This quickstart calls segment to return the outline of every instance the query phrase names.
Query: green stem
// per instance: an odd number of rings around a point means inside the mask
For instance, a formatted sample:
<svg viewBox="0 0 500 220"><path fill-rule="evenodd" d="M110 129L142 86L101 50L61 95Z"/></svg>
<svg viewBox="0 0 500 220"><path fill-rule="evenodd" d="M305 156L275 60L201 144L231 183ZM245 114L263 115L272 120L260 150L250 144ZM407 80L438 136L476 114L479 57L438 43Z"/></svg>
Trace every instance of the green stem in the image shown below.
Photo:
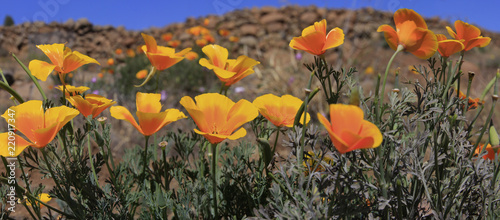
<svg viewBox="0 0 500 220"><path fill-rule="evenodd" d="M217 178L216 174L217 168L217 144L212 144L212 185L213 183L212 190L213 196L214 214L215 218L213 219L219 219L218 211L217 198Z"/></svg>
<svg viewBox="0 0 500 220"><path fill-rule="evenodd" d="M47 98L38 81L31 73L29 69L18 59L14 53L11 53L11 54L13 57L21 66L28 75L30 78L34 83L42 96L44 100L44 101L48 99Z"/></svg>
<svg viewBox="0 0 500 220"><path fill-rule="evenodd" d="M143 169L141 177L142 181L143 184L146 178L146 170L148 166L147 156L149 143L149 137L151 136L145 136L145 148L143 156Z"/></svg>
<svg viewBox="0 0 500 220"><path fill-rule="evenodd" d="M273 145L272 155L274 155L277 144L280 131L280 129L278 126L276 131L277 131L275 138L274 147Z"/></svg>
<svg viewBox="0 0 500 220"><path fill-rule="evenodd" d="M297 160L299 167L301 166L303 158L303 154L305 146L305 135L307 128L307 122L306 124L307 116L307 108L309 100L309 94L311 93L311 89L310 91L312 80L316 70L314 70L310 76L310 78L307 86L306 93L305 102L304 100L303 125L302 134L299 148L297 152Z"/></svg>
<svg viewBox="0 0 500 220"><path fill-rule="evenodd" d="M22 97L6 83L2 82L0 82L0 88L4 89L5 90L10 94L20 103L24 103L24 101Z"/></svg>
<svg viewBox="0 0 500 220"><path fill-rule="evenodd" d="M383 103L384 96L385 92L386 83L388 74L393 61L398 53L404 50L404 46L399 44L394 54L393 55L390 59L386 68L382 85L382 89L381 90L379 98L378 96L377 109L376 113L377 111L376 121L379 122L381 121L381 103Z"/></svg>
<svg viewBox="0 0 500 220"><path fill-rule="evenodd" d="M90 135L88 134L87 133L88 150L89 157L89 161L91 166L91 168L95 182L97 187L100 188L98 181L98 178L96 174L94 165L93 163L92 154L90 140Z"/></svg>

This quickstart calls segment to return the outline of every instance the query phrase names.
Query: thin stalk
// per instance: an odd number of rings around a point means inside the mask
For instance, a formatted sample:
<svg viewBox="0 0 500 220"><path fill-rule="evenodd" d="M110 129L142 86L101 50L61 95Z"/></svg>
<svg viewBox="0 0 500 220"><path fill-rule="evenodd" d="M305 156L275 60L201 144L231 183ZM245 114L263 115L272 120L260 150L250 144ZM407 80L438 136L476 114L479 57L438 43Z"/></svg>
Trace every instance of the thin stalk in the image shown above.
<svg viewBox="0 0 500 220"><path fill-rule="evenodd" d="M272 155L274 155L277 144L280 131L280 129L278 126L276 132L277 130L277 133L275 138L274 147L273 145Z"/></svg>
<svg viewBox="0 0 500 220"><path fill-rule="evenodd" d="M88 150L89 157L89 161L91 166L91 168L95 182L97 187L100 188L98 181L98 178L96 174L94 165L93 163L92 154L90 140L90 136L91 135L87 134Z"/></svg>
<svg viewBox="0 0 500 220"><path fill-rule="evenodd" d="M212 144L212 185L213 183L212 189L213 197L214 213L215 219L219 219L218 211L217 198L217 178L216 174L217 168L217 144Z"/></svg>
<svg viewBox="0 0 500 220"><path fill-rule="evenodd" d="M11 53L11 54L16 61L20 64L23 69L28 75L30 78L34 83L42 96L44 101L48 99L47 98L38 81L31 73L29 69L20 61L14 53Z"/></svg>
<svg viewBox="0 0 500 220"><path fill-rule="evenodd" d="M304 103L304 107L303 118L304 116L303 122L303 126L301 139L301 143L297 152L297 161L299 166L302 164L303 154L305 146L305 135L307 127L306 118L307 120L307 108L309 100L309 95L311 90L310 90L313 77L315 73L315 69L310 76L306 91L306 97Z"/></svg>
<svg viewBox="0 0 500 220"><path fill-rule="evenodd" d="M2 82L0 82L0 88L3 89L13 96L19 103L24 103L24 101L22 97L6 83Z"/></svg>
<svg viewBox="0 0 500 220"><path fill-rule="evenodd" d="M143 171L141 177L142 175L142 183L144 183L146 176L146 169L148 165L147 158L148 149L149 143L148 144L149 140L149 137L151 136L145 136L145 148L143 156Z"/></svg>
<svg viewBox="0 0 500 220"><path fill-rule="evenodd" d="M376 121L379 122L381 121L381 103L383 103L383 102L385 91L387 77L391 66L394 59L398 53L404 50L404 46L399 44L394 54L393 55L390 59L386 68L382 85L382 88L380 94L382 94L378 97L377 108L377 112Z"/></svg>

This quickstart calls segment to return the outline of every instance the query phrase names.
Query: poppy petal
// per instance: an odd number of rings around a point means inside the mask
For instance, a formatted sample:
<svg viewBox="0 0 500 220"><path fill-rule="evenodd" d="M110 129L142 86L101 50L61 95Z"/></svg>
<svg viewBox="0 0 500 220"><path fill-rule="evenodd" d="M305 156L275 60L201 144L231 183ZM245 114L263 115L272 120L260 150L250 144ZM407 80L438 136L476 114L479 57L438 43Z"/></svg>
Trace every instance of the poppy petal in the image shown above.
<svg viewBox="0 0 500 220"><path fill-rule="evenodd" d="M394 20L396 28L396 29L400 29L400 25L404 23L405 22L409 21L413 22L416 26L422 28L427 29L427 26L425 20L417 13L414 10L410 9L400 9L395 12L394 16Z"/></svg>
<svg viewBox="0 0 500 220"><path fill-rule="evenodd" d="M463 50L464 50L465 47L464 46L460 41L456 40L441 40L443 41L439 41L439 45L438 50L442 57L448 57L454 54Z"/></svg>
<svg viewBox="0 0 500 220"><path fill-rule="evenodd" d="M84 117L87 117L93 113L94 106L83 98L83 97L79 95L77 96L73 96L67 97L67 100L76 108L77 108Z"/></svg>
<svg viewBox="0 0 500 220"><path fill-rule="evenodd" d="M154 53L157 51L157 45L156 40L152 36L142 33L141 34L146 44L146 49L142 48L144 50L142 51Z"/></svg>
<svg viewBox="0 0 500 220"><path fill-rule="evenodd" d="M151 93L144 93L138 92L136 95L136 103L137 111L148 113L159 113L161 110L162 106L160 100L161 102L161 94Z"/></svg>
<svg viewBox="0 0 500 220"><path fill-rule="evenodd" d="M360 131L364 115L363 111L357 106L352 105L336 104L331 104L330 107L330 114L332 131L335 133L339 133L339 132L344 130L349 131L356 134Z"/></svg>
<svg viewBox="0 0 500 220"><path fill-rule="evenodd" d="M438 43L437 39L435 35L432 31L425 29L421 28L417 28L413 31L412 35L413 35L415 39L418 39L414 45L407 47L405 47L406 50L419 58L423 59L427 59L432 56L434 55L438 48Z"/></svg>
<svg viewBox="0 0 500 220"><path fill-rule="evenodd" d="M471 39L467 44L465 47L465 51L471 50L472 48L477 47L484 47L488 45L491 41L491 38L487 37L476 37L478 38Z"/></svg>
<svg viewBox="0 0 500 220"><path fill-rule="evenodd" d="M195 103L193 99L192 98L188 96L184 96L180 101L180 103L187 111L198 127L200 129L205 131L208 130L208 126L207 122L205 118L204 112L201 111Z"/></svg>
<svg viewBox="0 0 500 220"><path fill-rule="evenodd" d="M386 41L391 48L391 49L396 50L399 43L399 38L397 32L391 26L387 25L381 25L377 30L377 32L384 32L384 36Z"/></svg>
<svg viewBox="0 0 500 220"><path fill-rule="evenodd" d="M457 35L458 38L467 41L471 40L481 35L481 33L480 29L468 23L464 22L460 20L456 20L454 24Z"/></svg>
<svg viewBox="0 0 500 220"><path fill-rule="evenodd" d="M226 62L228 57L228 50L225 48L218 45L211 44L203 47L202 50L208 58L211 64L215 66L220 68L225 69ZM200 63L201 65L201 61L200 59Z"/></svg>
<svg viewBox="0 0 500 220"><path fill-rule="evenodd" d="M451 37L458 40L460 38L458 38L456 33L455 33L451 27L448 26L446 27L447 31Z"/></svg>
<svg viewBox="0 0 500 220"><path fill-rule="evenodd" d="M38 100L31 100L9 108L15 112L15 121L14 125L16 129L24 134L29 140L34 141L34 137L33 130L39 129L44 127L44 113L42 105L42 101ZM8 113L13 111L6 110L2 117L7 120L13 118L8 115Z"/></svg>
<svg viewBox="0 0 500 220"><path fill-rule="evenodd" d="M223 128L227 120L228 113L235 103L227 97L223 95L216 93L208 93L199 95L194 98L200 111L202 111L205 117L206 122L208 126L214 126L217 128Z"/></svg>
<svg viewBox="0 0 500 220"><path fill-rule="evenodd" d="M31 60L29 64L29 69L33 76L34 76L38 79L43 80L41 81L46 81L47 78L54 69L57 66L43 61L37 60Z"/></svg>
<svg viewBox="0 0 500 220"><path fill-rule="evenodd" d="M362 124L362 129L360 132L360 136L365 137L372 137L373 139L373 147L377 147L381 145L383 140L383 136L379 128L374 124L366 120L364 120Z"/></svg>
<svg viewBox="0 0 500 220"><path fill-rule="evenodd" d="M16 134L13 136L6 132L4 133L0 133L0 156L5 157L16 157L22 153L25 148L32 145L33 144L29 142L24 139L20 136ZM14 141L9 141L9 137L14 137ZM9 143L14 143L12 144Z"/></svg>
<svg viewBox="0 0 500 220"><path fill-rule="evenodd" d="M325 50L336 47L344 43L344 35L343 30L337 27L331 30L326 37L325 45L323 46L323 50Z"/></svg>
<svg viewBox="0 0 500 220"><path fill-rule="evenodd" d="M117 119L122 120L128 121L130 123L141 133L143 134L142 128L139 126L134 118L131 114L129 110L122 106L113 106L110 108L110 112L111 116Z"/></svg>
<svg viewBox="0 0 500 220"><path fill-rule="evenodd" d="M63 64L65 56L65 45L63 44L46 44L42 45L37 45L36 47L40 49L50 60L54 65L61 67L63 66Z"/></svg>
<svg viewBox="0 0 500 220"><path fill-rule="evenodd" d="M233 105L227 115L227 122L225 126L226 129L230 132L232 132L244 124L250 121L251 121L257 117L259 113L258 110L253 104L246 100L241 100L237 102L237 103Z"/></svg>
<svg viewBox="0 0 500 220"><path fill-rule="evenodd" d="M303 50L314 55L320 55L324 53L326 51L322 50L324 46L326 35L322 32L317 31L309 34L305 36L298 37L294 37L290 43L289 46L295 49L299 50Z"/></svg>
<svg viewBox="0 0 500 220"><path fill-rule="evenodd" d="M73 51L71 54L66 56L63 63L63 69L62 73L69 73L86 64L93 63L101 65L96 60L88 56L82 54L77 51Z"/></svg>

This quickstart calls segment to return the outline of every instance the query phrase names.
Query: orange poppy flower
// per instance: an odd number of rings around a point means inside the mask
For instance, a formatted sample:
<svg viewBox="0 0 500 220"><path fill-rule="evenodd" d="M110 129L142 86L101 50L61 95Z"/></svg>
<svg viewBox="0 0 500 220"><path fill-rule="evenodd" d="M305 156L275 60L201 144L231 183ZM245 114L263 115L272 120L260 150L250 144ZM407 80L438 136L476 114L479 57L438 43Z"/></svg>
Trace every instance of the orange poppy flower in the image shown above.
<svg viewBox="0 0 500 220"><path fill-rule="evenodd" d="M171 41L170 41L166 44L168 44L168 46L175 48L177 47L182 43L178 40L173 40Z"/></svg>
<svg viewBox="0 0 500 220"><path fill-rule="evenodd" d="M230 33L230 31L226 29L220 29L219 31L219 35L223 37L225 37L229 35Z"/></svg>
<svg viewBox="0 0 500 220"><path fill-rule="evenodd" d="M243 55L239 56L236 60L234 59L228 59L228 52L226 48L216 45L211 44L201 48L208 58L208 60L205 58L200 59L199 64L209 69L213 70L219 79L224 82L225 86L230 86L245 77L253 73L254 73L253 67L259 63L261 63L253 59Z"/></svg>
<svg viewBox="0 0 500 220"><path fill-rule="evenodd" d="M229 41L235 43L239 41L239 37L234 36L230 36L232 37L229 37Z"/></svg>
<svg viewBox="0 0 500 220"><path fill-rule="evenodd" d="M205 40L209 43L213 43L215 42L215 38L210 34L206 34L208 35L204 35L203 38Z"/></svg>
<svg viewBox="0 0 500 220"><path fill-rule="evenodd" d="M0 156L13 157L18 156L26 147L31 146L38 148L43 148L51 142L62 127L79 113L77 110L64 106L50 108L44 111L43 106L43 102L39 100L32 100L9 108L2 116L10 124L14 125L15 129L23 134L28 140L28 141L16 134L15 137L15 152L9 152L8 143L9 136L13 134L4 133L0 134ZM15 116L15 121L8 121L14 118L13 115Z"/></svg>
<svg viewBox="0 0 500 220"><path fill-rule="evenodd" d="M117 55L121 55L123 53L122 49L119 48L115 50L115 54Z"/></svg>
<svg viewBox="0 0 500 220"><path fill-rule="evenodd" d="M136 114L138 118L139 123L138 124L132 115L129 110L122 106L114 106L110 108L111 116L117 119L127 121L133 125L139 132L145 136L151 136L165 126L180 119L187 118L183 113L176 109L168 109L160 113L162 106L160 102L161 94L145 93L138 92L136 95L136 102L137 110Z"/></svg>
<svg viewBox="0 0 500 220"><path fill-rule="evenodd" d="M196 52L191 51L189 52L185 55L185 58L192 61L193 60L197 59L199 56Z"/></svg>
<svg viewBox="0 0 500 220"><path fill-rule="evenodd" d="M487 152L487 154L482 157L485 159L493 160L495 159L495 155L498 151L498 146L495 148L488 144L485 149ZM482 151L484 147L484 144L478 144L480 145L476 148L475 153L477 155L479 155Z"/></svg>
<svg viewBox="0 0 500 220"><path fill-rule="evenodd" d="M156 40L152 36L142 33L143 38L146 43L142 48L145 52L152 65L158 70L163 70L168 68L184 59L184 55L191 50L191 48L187 48L175 54L175 49L169 47L157 46Z"/></svg>
<svg viewBox="0 0 500 220"><path fill-rule="evenodd" d="M398 46L401 45L405 51L409 52L421 59L426 59L434 55L438 48L438 42L434 33L428 29L425 20L417 13L410 9L399 9L394 13L394 18L396 29L395 31L390 25L380 25L377 32L384 32L384 36L388 44L393 50L397 50Z"/></svg>
<svg viewBox="0 0 500 220"><path fill-rule="evenodd" d="M478 98L473 99L470 97L469 96L468 103L468 110L472 110L475 109L486 102L483 101L481 102L482 101ZM466 98L466 95L460 91L459 92L459 97L462 101L463 100Z"/></svg>
<svg viewBox="0 0 500 220"><path fill-rule="evenodd" d="M463 44L460 41L456 40L447 39L445 35L440 34L436 34L436 35L438 42L438 51L442 57L448 57L456 53L461 51L465 48Z"/></svg>
<svg viewBox="0 0 500 220"><path fill-rule="evenodd" d="M258 109L261 115L262 115L277 127L282 127L284 126L289 127L293 127L295 117L303 101L296 97L289 95L284 95L280 97L276 96L272 94L268 94L256 98L253 103ZM311 115L307 114L307 119L306 123L308 123ZM299 122L302 123L303 121L303 114Z"/></svg>
<svg viewBox="0 0 500 220"><path fill-rule="evenodd" d="M91 88L83 86L77 87L70 85L66 85L66 96L71 96L83 94L86 91L90 89ZM63 87L64 86L60 85L55 88L61 91L63 91Z"/></svg>
<svg viewBox="0 0 500 220"><path fill-rule="evenodd" d="M83 116L87 117L92 114L92 118L96 118L101 112L112 105L116 104L116 102L108 99L102 96L93 94L89 94L85 96L85 100L81 95L68 97L67 99L72 105L78 109Z"/></svg>
<svg viewBox="0 0 500 220"><path fill-rule="evenodd" d="M127 49L126 53L128 57L135 57L135 55L136 55L134 50L130 49Z"/></svg>
<svg viewBox="0 0 500 220"><path fill-rule="evenodd" d="M148 71L144 69L139 71L136 73L136 78L138 79L142 79L146 77L148 73Z"/></svg>
<svg viewBox="0 0 500 220"><path fill-rule="evenodd" d="M378 127L374 124L364 119L364 114L361 108L352 105L334 104L330 104L330 117L331 123L323 116L318 112L318 118L321 124L326 128L335 147L341 154L359 149L374 148L378 147L382 143L383 137Z"/></svg>
<svg viewBox="0 0 500 220"><path fill-rule="evenodd" d="M472 25L459 20L456 20L454 26L455 24L456 34L448 25L446 28L448 32L454 39L459 40L463 40L464 50L466 51L470 50L475 47L483 47L487 46L490 42L492 38L481 36L481 30L473 25Z"/></svg>
<svg viewBox="0 0 500 220"><path fill-rule="evenodd" d="M107 61L107 64L110 66L114 65L114 59L113 58L109 58Z"/></svg>
<svg viewBox="0 0 500 220"><path fill-rule="evenodd" d="M302 50L314 55L321 55L325 53L327 49L333 48L343 44L344 40L344 35L343 30L337 27L329 31L328 34L326 33L327 23L325 19L324 19L319 22L316 22L312 25L306 28L302 32L302 36L293 38L290 43L289 46L297 50Z"/></svg>
<svg viewBox="0 0 500 220"><path fill-rule="evenodd" d="M104 74L102 73L98 73L97 77L98 75L98 78L103 78L104 76Z"/></svg>
<svg viewBox="0 0 500 220"><path fill-rule="evenodd" d="M207 18L205 18L203 24L205 25L203 26L208 26L210 22L211 21Z"/></svg>
<svg viewBox="0 0 500 220"><path fill-rule="evenodd" d="M180 103L189 113L198 127L198 129L194 129L195 132L205 137L210 143L215 144L219 143L226 139L234 140L246 136L246 130L243 128L238 128L244 124L255 119L258 115L258 111L256 107L246 100L241 100L235 103L225 96L217 93L209 93L195 96L196 104L191 97L186 96L181 99Z"/></svg>
<svg viewBox="0 0 500 220"><path fill-rule="evenodd" d="M171 40L173 36L172 33L164 33L166 34L162 34L161 37L163 40L167 42Z"/></svg>
<svg viewBox="0 0 500 220"><path fill-rule="evenodd" d="M42 193L38 195L37 198L41 201L45 203L49 202L52 199L50 195L46 193ZM32 206L32 205L28 200L26 203L28 206ZM41 209L42 206L43 208L43 204L39 204ZM37 204L39 203L37 202L36 202Z"/></svg>
<svg viewBox="0 0 500 220"><path fill-rule="evenodd" d="M206 41L208 40L202 39L198 39L197 41L196 39L196 44L201 47L205 46L205 44L206 46L208 42Z"/></svg>
<svg viewBox="0 0 500 220"><path fill-rule="evenodd" d="M40 80L45 81L52 71L55 70L59 74L62 79L64 79L65 74L69 73L86 64L93 63L100 64L96 60L80 53L77 51L71 51L71 49L67 47L63 44L54 44L48 45L36 45L49 58L52 63L48 63L44 61L36 60L32 60L29 64L29 68L32 74Z"/></svg>
<svg viewBox="0 0 500 220"><path fill-rule="evenodd" d="M192 27L187 30L188 33L195 36L199 36L200 34L202 35L209 34L209 30L203 27L199 26L194 26L196 27Z"/></svg>

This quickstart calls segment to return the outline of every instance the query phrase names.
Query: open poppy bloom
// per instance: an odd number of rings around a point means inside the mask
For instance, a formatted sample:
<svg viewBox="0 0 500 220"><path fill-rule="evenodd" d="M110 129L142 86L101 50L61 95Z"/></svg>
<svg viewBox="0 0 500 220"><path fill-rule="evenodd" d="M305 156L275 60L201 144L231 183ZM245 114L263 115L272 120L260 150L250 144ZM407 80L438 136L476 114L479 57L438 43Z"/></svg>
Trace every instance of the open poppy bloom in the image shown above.
<svg viewBox="0 0 500 220"><path fill-rule="evenodd" d="M136 73L136 78L138 79L142 79L146 77L148 73L148 71L144 69L139 71Z"/></svg>
<svg viewBox="0 0 500 220"><path fill-rule="evenodd" d="M164 33L166 34L162 34L161 37L163 40L167 42L171 40L173 36L172 33Z"/></svg>
<svg viewBox="0 0 500 220"><path fill-rule="evenodd" d="M192 27L187 30L188 33L195 36L199 36L200 34L203 35L210 34L209 30L203 27L199 26L194 26L196 27Z"/></svg>
<svg viewBox="0 0 500 220"><path fill-rule="evenodd" d="M297 50L302 50L314 55L321 55L325 53L327 49L333 48L343 44L344 40L344 35L343 30L337 27L329 31L327 35L326 31L327 23L325 19L324 19L319 22L316 22L312 25L306 28L302 32L302 36L293 38L290 43L289 46Z"/></svg>
<svg viewBox="0 0 500 220"><path fill-rule="evenodd" d="M91 88L83 86L77 87L70 85L66 85L66 96L71 96L83 94L86 91L90 89ZM64 89L62 85L60 85L56 87L58 90L63 91L63 89Z"/></svg>
<svg viewBox="0 0 500 220"><path fill-rule="evenodd" d="M235 140L245 136L247 131L243 128L239 128L244 124L255 119L258 115L258 110L254 105L246 100L241 100L235 103L225 96L217 93L206 93L195 97L196 104L191 97L186 96L181 99L180 103L189 113L198 127L198 129L194 129L195 132L205 137L210 143L215 144L219 143L226 139Z"/></svg>
<svg viewBox="0 0 500 220"><path fill-rule="evenodd" d="M473 99L470 97L469 96L468 103L468 110L476 109L480 105L484 104L484 101L480 102L482 101L478 98ZM460 91L459 92L459 98L462 100L466 99L466 95Z"/></svg>
<svg viewBox="0 0 500 220"><path fill-rule="evenodd" d="M256 98L253 103L258 109L261 114L272 123L277 127L281 127L285 126L288 127L292 127L294 123L295 118L298 111L303 102L303 101L296 97L289 95L284 95L280 97L276 96L272 94L268 94ZM307 113L306 123L308 123L310 119L310 115ZM300 123L303 123L303 114L300 119Z"/></svg>
<svg viewBox="0 0 500 220"><path fill-rule="evenodd" d="M116 102L108 99L102 96L93 94L89 94L85 96L85 100L81 95L75 96L67 97L67 100L74 106L78 109L83 116L87 117L92 114L92 118L96 118L101 112L112 105L116 104Z"/></svg>
<svg viewBox="0 0 500 220"><path fill-rule="evenodd" d="M145 93L138 92L136 95L136 104L137 110L136 114L138 118L138 124L132 115L129 110L122 106L114 106L110 108L111 116L117 119L127 121L133 125L139 132L145 136L151 136L165 126L180 119L187 118L183 113L176 109L168 109L160 113L162 106L160 102L161 94Z"/></svg>
<svg viewBox="0 0 500 220"><path fill-rule="evenodd" d="M219 32L218 32L220 36L225 37L229 35L230 33L230 31L226 29L220 29Z"/></svg>
<svg viewBox="0 0 500 220"><path fill-rule="evenodd" d="M192 61L193 60L197 59L199 56L196 52L191 51L189 52L185 55L185 58Z"/></svg>
<svg viewBox="0 0 500 220"><path fill-rule="evenodd" d="M239 56L236 60L234 59L228 59L228 52L226 48L216 45L211 44L201 48L208 58L208 61L205 57L199 60L199 64L205 67L214 71L217 76L226 86L230 86L245 77L253 73L254 73L253 67L259 63L261 63L253 59L243 55Z"/></svg>
<svg viewBox="0 0 500 220"><path fill-rule="evenodd" d="M179 40L172 40L168 42L167 41L168 46L175 48L179 46L181 43Z"/></svg>
<svg viewBox="0 0 500 220"><path fill-rule="evenodd" d="M463 40L464 48L465 46L464 50L466 51L470 50L475 47L483 47L487 46L490 42L492 38L481 36L481 30L473 25L472 25L459 20L458 20L454 23L456 31L455 33L448 25L446 28L448 32L454 39L459 40Z"/></svg>
<svg viewBox="0 0 500 220"><path fill-rule="evenodd" d="M9 152L8 145L8 137L13 135L6 133L0 133L0 155L6 157L17 157L26 147L31 146L38 148L43 148L51 142L62 127L79 113L77 110L64 106L49 108L44 113L43 102L39 100L32 100L9 108L2 116L9 124L13 124L18 132L19 131L26 136L27 140L16 134L15 137L15 152ZM15 115L15 121L11 123L9 119L13 119L12 115Z"/></svg>
<svg viewBox="0 0 500 220"><path fill-rule="evenodd" d="M184 55L191 50L191 48L187 48L175 54L175 49L168 47L161 46L157 46L157 42L152 36L142 33L141 33L146 45L142 46L142 49L146 54L152 65L158 70L163 70L168 68L184 59Z"/></svg>
<svg viewBox="0 0 500 220"><path fill-rule="evenodd" d="M318 112L318 118L321 123L326 128L333 143L336 149L342 154L358 149L375 148L381 145L383 137L378 127L374 124L364 119L364 114L361 108L357 106L340 104L330 104L330 117L331 123L323 116Z"/></svg>
<svg viewBox="0 0 500 220"><path fill-rule="evenodd" d="M49 58L52 63L48 63L44 61L36 60L32 60L29 64L29 70L31 71L32 75L45 82L50 73L54 70L60 74L61 79L64 79L65 74L69 73L86 64L93 63L100 64L96 60L80 53L77 51L71 51L71 49L67 47L63 44L53 44L49 45L37 45L37 49L38 48Z"/></svg>
<svg viewBox="0 0 500 220"><path fill-rule="evenodd" d="M487 152L487 154L482 157L485 159L493 160L495 159L495 155L498 151L498 145L497 147L493 147L489 144L488 144L485 149ZM475 155L479 155L482 151L484 147L484 144L479 144L475 151Z"/></svg>
<svg viewBox="0 0 500 220"><path fill-rule="evenodd" d="M434 33L428 29L427 25L423 18L416 12L410 9L398 9L394 15L394 19L396 30L388 25L380 25L376 32L384 32L384 36L386 41L393 50L397 50L398 46L401 45L405 51L409 52L421 59L427 59L435 54L438 48L438 42Z"/></svg>
<svg viewBox="0 0 500 220"><path fill-rule="evenodd" d="M41 201L45 203L49 202L52 199L49 194L45 193L42 193L38 195L37 198ZM32 205L28 200L26 204L29 206L33 206ZM41 208L43 205L43 204L39 204Z"/></svg>
<svg viewBox="0 0 500 220"><path fill-rule="evenodd" d="M465 48L463 44L458 40L447 39L445 35L440 34L436 34L436 35L438 42L438 51L442 57L448 57L456 53L461 51Z"/></svg>

